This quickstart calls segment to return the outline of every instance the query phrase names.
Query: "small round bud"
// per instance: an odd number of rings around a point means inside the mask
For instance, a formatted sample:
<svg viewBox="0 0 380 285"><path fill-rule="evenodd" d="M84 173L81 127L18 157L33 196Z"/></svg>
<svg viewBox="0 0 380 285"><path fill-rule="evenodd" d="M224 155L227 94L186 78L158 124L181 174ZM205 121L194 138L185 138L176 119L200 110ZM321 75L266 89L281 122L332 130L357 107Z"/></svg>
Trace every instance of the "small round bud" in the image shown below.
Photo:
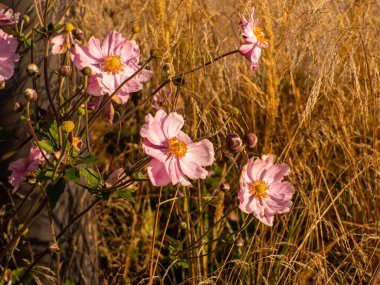
<svg viewBox="0 0 380 285"><path fill-rule="evenodd" d="M62 65L64 66L60 66L59 70L59 74L63 77L70 77L72 73L72 69L71 66L70 66Z"/></svg>
<svg viewBox="0 0 380 285"><path fill-rule="evenodd" d="M238 134L232 133L233 134L228 134L225 140L226 142L227 148L234 153L240 152L243 148L243 143Z"/></svg>
<svg viewBox="0 0 380 285"><path fill-rule="evenodd" d="M231 188L229 183L224 183L221 185L221 189L226 192L230 190L230 188Z"/></svg>
<svg viewBox="0 0 380 285"><path fill-rule="evenodd" d="M13 110L14 112L19 113L22 111L22 105L18 102L17 101L14 105Z"/></svg>
<svg viewBox="0 0 380 285"><path fill-rule="evenodd" d="M181 86L185 84L185 79L181 76L177 76L172 79L173 84L177 86Z"/></svg>
<svg viewBox="0 0 380 285"><path fill-rule="evenodd" d="M244 240L240 237L238 237L235 241L235 245L236 247L240 247L244 246Z"/></svg>
<svg viewBox="0 0 380 285"><path fill-rule="evenodd" d="M33 102L37 100L38 99L38 95L36 91L37 90L35 90L31 88L28 88L24 90L24 96L27 101Z"/></svg>
<svg viewBox="0 0 380 285"><path fill-rule="evenodd" d="M150 56L154 59L158 59L160 55L159 51L156 49L152 49L150 52Z"/></svg>
<svg viewBox="0 0 380 285"><path fill-rule="evenodd" d="M77 28L75 28L72 32L73 37L78 40L81 41L83 41L84 37L84 35L83 31Z"/></svg>
<svg viewBox="0 0 380 285"><path fill-rule="evenodd" d="M80 116L84 116L85 114L85 110L81 105L77 110L77 111Z"/></svg>
<svg viewBox="0 0 380 285"><path fill-rule="evenodd" d="M181 221L180 224L180 228L183 229L187 229L187 224L183 221Z"/></svg>
<svg viewBox="0 0 380 285"><path fill-rule="evenodd" d="M132 27L132 33L139 33L140 31L140 27L136 24L135 23Z"/></svg>
<svg viewBox="0 0 380 285"><path fill-rule="evenodd" d="M75 28L71 23L66 23L65 26L65 31L68 32L72 32Z"/></svg>
<svg viewBox="0 0 380 285"><path fill-rule="evenodd" d="M25 236L28 232L28 228L25 228L22 234L20 235ZM24 224L20 224L18 227L19 232L24 226Z"/></svg>
<svg viewBox="0 0 380 285"><path fill-rule="evenodd" d="M0 90L5 88L5 81L1 81L0 84Z"/></svg>
<svg viewBox="0 0 380 285"><path fill-rule="evenodd" d="M23 15L21 19L27 24L30 22L30 19L27 15Z"/></svg>
<svg viewBox="0 0 380 285"><path fill-rule="evenodd" d="M75 125L73 121L64 121L62 124L62 131L67 132L65 133L69 133L73 131L75 127Z"/></svg>
<svg viewBox="0 0 380 285"><path fill-rule="evenodd" d="M84 67L82 70L82 74L86 76L87 76L91 75L92 71L90 67Z"/></svg>
<svg viewBox="0 0 380 285"><path fill-rule="evenodd" d="M258 139L256 135L252 133L250 133L245 135L244 140L246 144L249 148L253 148L257 145Z"/></svg>
<svg viewBox="0 0 380 285"><path fill-rule="evenodd" d="M34 76L39 73L39 69L37 65L33 63L29 64L28 64L26 68L28 74L32 76Z"/></svg>

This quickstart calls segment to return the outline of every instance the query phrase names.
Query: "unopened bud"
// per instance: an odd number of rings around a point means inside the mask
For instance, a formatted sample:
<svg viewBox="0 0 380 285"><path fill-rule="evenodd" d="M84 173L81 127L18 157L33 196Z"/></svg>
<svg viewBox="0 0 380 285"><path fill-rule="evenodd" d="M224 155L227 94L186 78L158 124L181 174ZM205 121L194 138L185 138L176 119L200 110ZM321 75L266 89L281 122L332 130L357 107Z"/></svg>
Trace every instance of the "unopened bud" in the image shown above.
<svg viewBox="0 0 380 285"><path fill-rule="evenodd" d="M91 75L92 71L93 70L89 67L84 67L82 70L82 74L86 76L87 76Z"/></svg>
<svg viewBox="0 0 380 285"><path fill-rule="evenodd" d="M27 15L23 15L21 19L27 24L30 22L30 19Z"/></svg>
<svg viewBox="0 0 380 285"><path fill-rule="evenodd" d="M14 105L13 110L14 112L19 113L22 111L22 105L18 102L17 101Z"/></svg>
<svg viewBox="0 0 380 285"><path fill-rule="evenodd" d="M238 135L234 133L227 135L227 136L225 140L228 149L234 153L240 152L243 148L243 143L239 135Z"/></svg>
<svg viewBox="0 0 380 285"><path fill-rule="evenodd" d="M28 233L28 228L25 228L21 235L24 236ZM24 226L24 224L20 224L18 227L19 232Z"/></svg>
<svg viewBox="0 0 380 285"><path fill-rule="evenodd" d="M59 70L59 74L63 77L70 77L72 73L72 69L71 66L63 65L64 66L60 66Z"/></svg>
<svg viewBox="0 0 380 285"><path fill-rule="evenodd" d="M72 32L75 28L71 23L66 23L65 26L65 30L68 32Z"/></svg>
<svg viewBox="0 0 380 285"><path fill-rule="evenodd" d="M85 114L85 109L81 106L80 106L77 111L79 112L77 113L81 116L84 116Z"/></svg>
<svg viewBox="0 0 380 285"><path fill-rule="evenodd" d="M150 56L154 59L158 59L160 55L159 51L156 49L152 49L150 52Z"/></svg>
<svg viewBox="0 0 380 285"><path fill-rule="evenodd" d="M28 64L26 68L28 74L32 76L34 76L39 73L39 69L37 65L33 63L29 64Z"/></svg>
<svg viewBox="0 0 380 285"><path fill-rule="evenodd" d="M75 28L72 32L73 37L78 40L81 41L83 41L84 37L84 35L83 31L77 28Z"/></svg>
<svg viewBox="0 0 380 285"><path fill-rule="evenodd" d="M181 221L180 224L181 229L187 229L187 224L183 221Z"/></svg>
<svg viewBox="0 0 380 285"><path fill-rule="evenodd" d="M258 139L256 135L252 133L248 133L250 134L246 134L244 138L245 142L247 146L247 147L252 148L253 148L257 145Z"/></svg>
<svg viewBox="0 0 380 285"><path fill-rule="evenodd" d="M33 102L37 100L38 99L38 95L36 91L37 90L35 90L31 88L28 88L24 90L24 96L27 101Z"/></svg>
<svg viewBox="0 0 380 285"><path fill-rule="evenodd" d="M226 192L230 190L230 184L228 183L224 183L221 185L221 189Z"/></svg>
<svg viewBox="0 0 380 285"><path fill-rule="evenodd" d="M175 77L174 77L172 81L174 85L179 86L181 86L185 84L185 79L181 76L177 76Z"/></svg>
<svg viewBox="0 0 380 285"><path fill-rule="evenodd" d="M132 33L139 33L140 31L140 27L136 24L135 23L132 27Z"/></svg>
<svg viewBox="0 0 380 285"><path fill-rule="evenodd" d="M65 133L69 133L73 131L75 127L75 125L73 121L64 121L62 124L62 131L67 132Z"/></svg>
<svg viewBox="0 0 380 285"><path fill-rule="evenodd" d="M236 247L240 247L244 246L244 240L240 237L238 237L235 241L235 245Z"/></svg>

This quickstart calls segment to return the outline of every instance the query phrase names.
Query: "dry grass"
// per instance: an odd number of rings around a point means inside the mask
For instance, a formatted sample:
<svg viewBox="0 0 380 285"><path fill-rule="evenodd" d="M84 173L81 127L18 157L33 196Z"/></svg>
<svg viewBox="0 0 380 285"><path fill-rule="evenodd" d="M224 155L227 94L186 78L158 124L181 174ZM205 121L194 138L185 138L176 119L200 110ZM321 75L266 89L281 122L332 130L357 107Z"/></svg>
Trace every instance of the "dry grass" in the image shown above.
<svg viewBox="0 0 380 285"><path fill-rule="evenodd" d="M160 48L162 60L151 65L156 73L148 88L156 87L167 76L161 65L169 64L169 75L198 66L216 56L240 47L239 13L247 13L253 4L271 45L263 53L260 69L254 72L249 71L249 63L237 53L186 78L186 83L179 91L185 107L180 110L186 118L186 130L194 138L209 137L217 148L222 146L225 135L230 132L244 133L255 132L260 141L254 152L244 152L237 158L225 151L218 151L214 177L198 183L191 189L168 187L161 191L147 183L137 188L135 206L114 198L98 209L103 277L109 284L134 283L145 284L149 282L149 265L156 265L154 282L166 284L374 284L380 265L379 170L380 80L379 76L380 8L378 1L296 1L274 0L240 1L212 0L98 1L83 0L76 8L83 16L85 35L103 36L110 28L128 34L134 22L142 28L136 38L146 58L150 48ZM237 206L238 170L250 156L272 153L291 166L290 181L297 187L291 214L276 217L274 228L267 227L233 209ZM148 107L122 126L120 147L112 167L128 165L139 154L139 129ZM95 150L110 158L103 145L99 144ZM239 216L236 222L227 217L231 210ZM107 143L112 146L117 134L115 130ZM220 185L227 182L232 186L225 192ZM238 246L233 240L243 238L244 246ZM151 253L152 238L155 249Z"/></svg>

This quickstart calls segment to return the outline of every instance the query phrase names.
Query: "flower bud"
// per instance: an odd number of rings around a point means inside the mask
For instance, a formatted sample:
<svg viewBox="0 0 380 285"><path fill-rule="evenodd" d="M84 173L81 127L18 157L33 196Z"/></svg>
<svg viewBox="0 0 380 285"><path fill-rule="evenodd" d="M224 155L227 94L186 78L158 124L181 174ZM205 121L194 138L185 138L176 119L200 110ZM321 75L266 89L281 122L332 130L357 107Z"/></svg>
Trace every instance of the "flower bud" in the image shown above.
<svg viewBox="0 0 380 285"><path fill-rule="evenodd" d="M84 67L82 70L82 74L86 76L87 76L91 75L92 71L90 67Z"/></svg>
<svg viewBox="0 0 380 285"><path fill-rule="evenodd" d="M1 81L0 84L0 90L5 88L5 81Z"/></svg>
<svg viewBox="0 0 380 285"><path fill-rule="evenodd" d="M156 49L151 49L150 54L150 56L154 59L158 59L160 55L159 51Z"/></svg>
<svg viewBox="0 0 380 285"><path fill-rule="evenodd" d="M21 19L27 24L30 22L30 19L27 15L23 15Z"/></svg>
<svg viewBox="0 0 380 285"><path fill-rule="evenodd" d="M14 112L19 113L22 111L22 105L18 102L17 101L14 105L13 110Z"/></svg>
<svg viewBox="0 0 380 285"><path fill-rule="evenodd" d="M59 74L63 77L70 77L72 73L72 69L71 66L63 65L64 66L60 66L59 70Z"/></svg>
<svg viewBox="0 0 380 285"><path fill-rule="evenodd" d="M187 228L187 224L183 221L181 221L180 224L181 229L186 229Z"/></svg>
<svg viewBox="0 0 380 285"><path fill-rule="evenodd" d="M133 34L138 33L140 32L140 27L136 24L135 23L132 27L132 33L135 33Z"/></svg>
<svg viewBox="0 0 380 285"><path fill-rule="evenodd" d="M28 64L26 68L27 72L30 76L36 76L34 75L39 74L39 69L37 65L33 63L29 64Z"/></svg>
<svg viewBox="0 0 380 285"><path fill-rule="evenodd" d="M249 148L254 148L256 145L258 141L258 139L256 135L252 133L250 133L245 135L244 140L246 144Z"/></svg>
<svg viewBox="0 0 380 285"><path fill-rule="evenodd" d="M230 190L230 188L231 188L229 183L224 183L221 185L221 189L226 192Z"/></svg>
<svg viewBox="0 0 380 285"><path fill-rule="evenodd" d="M72 32L75 28L71 23L66 23L65 26L65 31L68 32Z"/></svg>
<svg viewBox="0 0 380 285"><path fill-rule="evenodd" d="M37 100L38 99L38 95L36 91L37 90L35 90L31 88L28 88L24 90L24 96L27 101L33 102Z"/></svg>
<svg viewBox="0 0 380 285"><path fill-rule="evenodd" d="M85 114L85 110L81 105L77 110L77 111L80 116L84 116Z"/></svg>
<svg viewBox="0 0 380 285"><path fill-rule="evenodd" d="M240 237L238 237L235 241L235 245L236 247L240 247L244 246L244 240Z"/></svg>
<svg viewBox="0 0 380 285"><path fill-rule="evenodd" d="M73 37L78 40L81 41L83 41L84 37L84 35L83 31L77 28L75 28L72 32Z"/></svg>
<svg viewBox="0 0 380 285"><path fill-rule="evenodd" d="M62 124L62 131L67 132L65 133L69 133L73 131L75 127L75 125L73 121L64 121Z"/></svg>
<svg viewBox="0 0 380 285"><path fill-rule="evenodd" d="M226 142L227 148L234 153L240 152L243 148L243 143L241 139L238 134L232 133L230 134L228 134L225 140Z"/></svg>

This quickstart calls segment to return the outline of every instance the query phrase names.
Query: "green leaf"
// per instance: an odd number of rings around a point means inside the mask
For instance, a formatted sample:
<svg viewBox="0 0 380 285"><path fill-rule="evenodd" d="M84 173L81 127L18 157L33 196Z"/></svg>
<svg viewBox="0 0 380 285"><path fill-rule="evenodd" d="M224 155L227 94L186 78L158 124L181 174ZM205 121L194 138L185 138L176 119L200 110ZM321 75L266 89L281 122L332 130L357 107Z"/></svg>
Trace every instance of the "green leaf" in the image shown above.
<svg viewBox="0 0 380 285"><path fill-rule="evenodd" d="M118 197L124 198L128 200L129 202L134 203L135 203L135 201L131 193L135 191L134 190L133 188L131 192L130 189L124 188L116 191L115 190L115 195Z"/></svg>
<svg viewBox="0 0 380 285"><path fill-rule="evenodd" d="M72 167L65 170L65 172L64 178L65 178L76 183L79 183L80 181L80 171L76 168Z"/></svg>
<svg viewBox="0 0 380 285"><path fill-rule="evenodd" d="M74 281L73 281L69 278L65 280L65 285L75 285Z"/></svg>
<svg viewBox="0 0 380 285"><path fill-rule="evenodd" d="M137 179L145 179L145 175L141 172L137 172L139 173L133 173L133 177Z"/></svg>
<svg viewBox="0 0 380 285"><path fill-rule="evenodd" d="M55 149L51 142L47 140L42 140L38 142L41 148L46 151L53 154L55 151Z"/></svg>
<svg viewBox="0 0 380 285"><path fill-rule="evenodd" d="M95 156L89 156L85 158L79 158L76 162L75 160L75 165L82 164L103 164L103 161L99 158Z"/></svg>
<svg viewBox="0 0 380 285"><path fill-rule="evenodd" d="M100 189L101 187L100 181L101 179L100 175L94 170L90 168L80 168L79 171L80 171L80 175L84 177L86 179L87 183L90 187Z"/></svg>
<svg viewBox="0 0 380 285"><path fill-rule="evenodd" d="M48 132L45 134L48 136L55 146L57 146L58 138L58 128L57 123L55 120L50 126Z"/></svg>
<svg viewBox="0 0 380 285"><path fill-rule="evenodd" d="M47 197L52 209L54 209L58 200L63 193L65 188L65 182L63 178L61 178L54 184L49 184L46 191L47 193Z"/></svg>
<svg viewBox="0 0 380 285"><path fill-rule="evenodd" d="M16 284L17 282L21 280L21 279L24 275L26 271L25 269L21 268L20 268L12 271L12 284ZM29 274L25 277L24 278L22 284L26 284L24 285L30 284L31 280L31 276Z"/></svg>

